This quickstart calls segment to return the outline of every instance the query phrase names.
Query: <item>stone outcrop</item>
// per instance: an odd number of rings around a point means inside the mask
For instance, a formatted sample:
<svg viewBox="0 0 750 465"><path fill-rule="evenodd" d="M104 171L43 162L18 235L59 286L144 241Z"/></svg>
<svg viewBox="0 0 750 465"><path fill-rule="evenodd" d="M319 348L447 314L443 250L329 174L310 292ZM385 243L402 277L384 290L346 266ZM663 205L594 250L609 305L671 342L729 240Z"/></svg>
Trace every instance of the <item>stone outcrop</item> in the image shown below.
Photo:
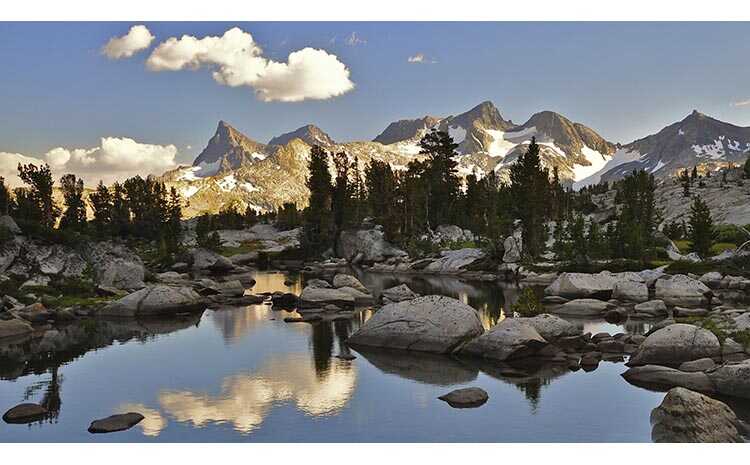
<svg viewBox="0 0 750 465"><path fill-rule="evenodd" d="M632 384L648 388L663 389L669 389L675 387L684 387L689 389L706 393L714 393L715 389L714 384L706 373L699 371L684 371L677 369L659 365L643 365L629 368L626 372L622 374L623 378Z"/></svg>
<svg viewBox="0 0 750 465"><path fill-rule="evenodd" d="M337 255L351 261L359 255L361 260L368 263L385 261L390 258L399 257L407 257L407 253L391 244L385 240L383 232L381 228L376 227L372 229L352 230L342 231L338 244Z"/></svg>
<svg viewBox="0 0 750 465"><path fill-rule="evenodd" d="M506 318L485 333L469 342L460 350L461 354L481 357L499 361L504 361L518 359L533 356L540 350L547 345L547 341L530 325L513 318Z"/></svg>
<svg viewBox="0 0 750 465"><path fill-rule="evenodd" d="M551 308L551 311L558 314L574 316L597 316L604 315L607 311L615 308L615 306L607 302L595 299L582 298L569 301L562 305Z"/></svg>
<svg viewBox="0 0 750 465"><path fill-rule="evenodd" d="M480 249L468 248L456 250L447 250L440 253L441 257L429 263L422 271L429 273L456 273L462 271L466 266L470 265L476 261L485 258L485 253Z"/></svg>
<svg viewBox="0 0 750 465"><path fill-rule="evenodd" d="M660 405L653 410L650 417L652 428L652 438L654 442L685 443L699 442L704 443L738 443L743 441L737 427L739 420L731 409L724 403L688 389L678 387L670 390Z"/></svg>
<svg viewBox="0 0 750 465"><path fill-rule="evenodd" d="M395 303L414 299L420 296L413 291L405 284L402 284L388 289L383 290L380 295L381 300L383 304Z"/></svg>
<svg viewBox="0 0 750 465"><path fill-rule="evenodd" d="M482 334L483 328L476 311L471 307L457 300L448 297L435 295L421 297L411 300L385 305L380 309L356 332L348 340L348 344L375 347L380 347L438 353L449 353L466 342Z"/></svg>
<svg viewBox="0 0 750 465"><path fill-rule="evenodd" d="M726 363L707 374L716 387L716 391L720 394L742 398L750 398L750 360L746 360L739 363Z"/></svg>
<svg viewBox="0 0 750 465"><path fill-rule="evenodd" d="M298 301L298 307L301 309L322 309L327 305L331 304L336 306L350 308L356 305L357 293L362 294L352 288L344 288L338 289L306 286L303 290ZM347 292L347 289L351 289L356 292Z"/></svg>
<svg viewBox="0 0 750 465"><path fill-rule="evenodd" d="M676 275L669 277L664 277L657 280L655 284L655 297L664 301L667 305L690 306L697 306L704 305L707 301L706 295L710 290L707 286L700 281L691 278L685 275Z"/></svg>
<svg viewBox="0 0 750 465"><path fill-rule="evenodd" d="M107 305L100 312L101 316L124 317L164 315L192 312L205 309L205 303L199 294L189 287L179 287L163 285L155 285L137 291Z"/></svg>
<svg viewBox="0 0 750 465"><path fill-rule="evenodd" d="M32 327L26 322L20 319L15 318L7 320L0 320L0 339L23 336L32 332Z"/></svg>
<svg viewBox="0 0 750 465"><path fill-rule="evenodd" d="M523 317L515 318L516 321L527 324L534 328L546 341L550 341L564 337L571 337L581 334L581 329L577 326L557 316L549 314L541 314L533 317Z"/></svg>
<svg viewBox="0 0 750 465"><path fill-rule="evenodd" d="M689 324L676 323L656 331L648 336L631 358L628 364L632 366L651 364L662 365L678 365L684 362L705 358L717 357L721 355L721 345L716 336L708 330Z"/></svg>
<svg viewBox="0 0 750 465"><path fill-rule="evenodd" d="M612 274L608 273L589 274L585 273L570 273L566 272L560 274L556 280L545 289L545 295L554 295L572 299L584 298L591 297L605 299L610 299L614 287L615 281Z"/></svg>
<svg viewBox="0 0 750 465"><path fill-rule="evenodd" d="M339 274L335 275L332 283L334 288L339 288L346 287L353 288L365 294L370 294L369 290L355 277L351 275L345 274Z"/></svg>

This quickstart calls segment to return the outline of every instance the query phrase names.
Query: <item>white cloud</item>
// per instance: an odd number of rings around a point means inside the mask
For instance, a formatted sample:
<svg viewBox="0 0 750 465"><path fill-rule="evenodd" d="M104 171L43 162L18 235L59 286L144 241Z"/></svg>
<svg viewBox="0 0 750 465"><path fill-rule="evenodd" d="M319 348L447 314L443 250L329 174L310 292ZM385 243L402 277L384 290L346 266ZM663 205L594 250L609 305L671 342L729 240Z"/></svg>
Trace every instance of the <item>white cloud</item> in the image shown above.
<svg viewBox="0 0 750 465"><path fill-rule="evenodd" d="M213 79L220 84L233 87L244 86L255 89L258 99L266 101L295 102L310 99L326 99L340 95L353 89L354 85L350 79L350 71L336 56L323 50L307 48L290 53L286 63L273 61L263 56L263 51L250 34L236 27L227 31L221 36L207 36L200 39L185 34L179 39L172 37L158 45L147 60L147 68L152 71L175 71L187 69L197 70L204 66L212 70Z"/></svg>
<svg viewBox="0 0 750 465"><path fill-rule="evenodd" d="M407 61L409 62L407 63L416 63L418 64L423 63L428 64L432 64L436 63L436 60L427 58L423 53L417 53L413 55L408 57Z"/></svg>
<svg viewBox="0 0 750 465"><path fill-rule="evenodd" d="M178 149L173 145L157 145L140 143L130 138L106 137L101 139L98 147L86 149L69 149L58 147L47 152L42 159L24 156L20 154L0 153L0 175L4 176L9 184L16 186L21 183L17 175L17 163L49 164L54 176L58 178L67 173L73 173L82 178L88 186L93 186L101 180L108 184L139 174L143 176L151 174L160 174L176 166L175 157Z"/></svg>
<svg viewBox="0 0 750 465"><path fill-rule="evenodd" d="M354 46L367 43L367 41L358 36L356 32L352 32L351 35L348 36L346 40L346 44L350 46Z"/></svg>
<svg viewBox="0 0 750 465"><path fill-rule="evenodd" d="M734 102L733 101L730 105L735 107L744 106L750 105L750 99L746 100Z"/></svg>
<svg viewBox="0 0 750 465"><path fill-rule="evenodd" d="M129 58L139 51L147 49L155 37L151 33L145 25L136 25L131 27L128 33L121 37L112 37L102 49L102 53L111 59L116 59Z"/></svg>

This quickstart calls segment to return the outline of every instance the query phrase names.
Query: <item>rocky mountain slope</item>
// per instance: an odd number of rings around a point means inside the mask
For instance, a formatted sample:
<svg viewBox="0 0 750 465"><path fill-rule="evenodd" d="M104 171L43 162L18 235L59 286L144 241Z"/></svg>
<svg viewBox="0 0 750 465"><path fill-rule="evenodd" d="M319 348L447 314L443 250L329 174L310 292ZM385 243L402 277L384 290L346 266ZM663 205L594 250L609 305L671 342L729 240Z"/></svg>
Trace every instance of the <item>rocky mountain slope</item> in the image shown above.
<svg viewBox="0 0 750 465"><path fill-rule="evenodd" d="M705 169L714 169L732 163L737 164L744 163L750 153L750 127L740 127L712 118L695 110L683 120L665 127L657 133L635 141L621 147L603 169L578 184L581 185L594 184L600 181L613 181L623 177L634 170L644 169L660 178L673 176L686 168L690 169L694 166L701 166Z"/></svg>

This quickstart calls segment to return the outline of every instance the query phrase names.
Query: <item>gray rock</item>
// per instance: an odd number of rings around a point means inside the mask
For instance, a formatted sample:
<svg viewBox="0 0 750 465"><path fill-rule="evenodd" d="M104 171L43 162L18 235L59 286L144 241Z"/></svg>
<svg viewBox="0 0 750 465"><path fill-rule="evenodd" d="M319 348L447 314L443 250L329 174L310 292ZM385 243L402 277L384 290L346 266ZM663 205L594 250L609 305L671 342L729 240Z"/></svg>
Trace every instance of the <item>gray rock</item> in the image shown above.
<svg viewBox="0 0 750 465"><path fill-rule="evenodd" d="M644 302L648 300L648 289L645 283L626 280L623 281L617 281L614 286L612 296L614 298L622 301L639 302Z"/></svg>
<svg viewBox="0 0 750 465"><path fill-rule="evenodd" d="M737 443L744 442L737 428L738 419L732 410L724 403L688 389L677 387L669 391L660 405L653 410L650 417L652 428L652 438L655 443Z"/></svg>
<svg viewBox="0 0 750 465"><path fill-rule="evenodd" d="M405 284L401 284L401 285L386 289L381 292L380 297L384 304L399 302L415 299L420 296L413 291Z"/></svg>
<svg viewBox="0 0 750 465"><path fill-rule="evenodd" d="M0 320L0 339L12 337L23 336L32 332L32 327L26 322L19 319L15 318L8 320Z"/></svg>
<svg viewBox="0 0 750 465"><path fill-rule="evenodd" d="M13 219L13 218L8 215L0 216L0 228L4 228L13 234L18 235L22 233L20 228Z"/></svg>
<svg viewBox="0 0 750 465"><path fill-rule="evenodd" d="M380 309L347 340L348 344L375 347L380 347L438 353L449 353L466 342L482 334L483 328L476 311L471 307L447 296L422 296L412 300L386 305Z"/></svg>
<svg viewBox="0 0 750 465"><path fill-rule="evenodd" d="M514 318L506 318L485 333L469 342L460 350L460 354L472 355L499 361L511 360L533 356L548 343L533 327Z"/></svg>
<svg viewBox="0 0 750 465"><path fill-rule="evenodd" d="M685 362L684 362L679 366L679 370L685 372L706 372L714 369L716 365L713 359L709 358L703 358L701 359Z"/></svg>
<svg viewBox="0 0 750 465"><path fill-rule="evenodd" d="M688 308L675 306L673 310L676 317L702 317L708 315L709 311L703 308Z"/></svg>
<svg viewBox="0 0 750 465"><path fill-rule="evenodd" d="M144 416L138 413L130 412L129 413L112 415L106 418L93 421L88 428L88 433L107 433L121 431L129 429L139 423L144 419Z"/></svg>
<svg viewBox="0 0 750 465"><path fill-rule="evenodd" d="M444 401L454 408L473 408L478 407L486 403L489 398L487 392L480 388L473 387L454 390L447 394L446 394L437 398Z"/></svg>
<svg viewBox="0 0 750 465"><path fill-rule="evenodd" d="M234 270L234 264L227 258L207 249L198 248L191 251L193 261L192 268L199 271L203 271L222 272Z"/></svg>
<svg viewBox="0 0 750 465"><path fill-rule="evenodd" d="M509 236L504 239L504 249L503 262L508 263L518 263L521 259L522 246L520 237Z"/></svg>
<svg viewBox="0 0 750 465"><path fill-rule="evenodd" d="M103 286L110 287L117 289L124 289L129 290L140 289L144 287L145 269L142 263L129 261L122 258L113 258L100 265L97 275L97 283Z"/></svg>
<svg viewBox="0 0 750 465"><path fill-rule="evenodd" d="M162 315L196 311L204 309L205 305L201 296L189 287L181 287L162 285L155 285L137 291L107 305L99 312L103 316L128 317L137 316Z"/></svg>
<svg viewBox="0 0 750 465"><path fill-rule="evenodd" d="M658 330L647 337L645 341L640 345L638 350L631 358L629 362L631 366L651 364L664 365L678 365L684 362L709 357L718 357L721 353L721 347L719 341L715 335L707 330L693 325L677 323Z"/></svg>
<svg viewBox="0 0 750 465"><path fill-rule="evenodd" d="M354 288L348 287L342 287L335 290L347 294L351 296L355 299L355 304L361 306L373 304L374 300L373 296L368 293L364 293Z"/></svg>
<svg viewBox="0 0 750 465"><path fill-rule="evenodd" d="M737 330L739 331L750 330L750 312L746 312L734 318L734 322Z"/></svg>
<svg viewBox="0 0 750 465"><path fill-rule="evenodd" d="M667 305L692 306L699 306L707 302L705 295L710 289L706 285L699 281L691 278L685 275L675 275L670 277L664 277L657 280L655 286L655 296L659 299L663 300Z"/></svg>
<svg viewBox="0 0 750 465"><path fill-rule="evenodd" d="M640 313L645 313L654 316L662 316L667 314L667 309L666 305L664 301L659 299L655 299L635 305L634 307L634 311Z"/></svg>
<svg viewBox="0 0 750 465"><path fill-rule="evenodd" d="M257 261L259 255L258 252L246 252L248 253L243 253L232 255L229 259L233 265L245 265Z"/></svg>
<svg viewBox="0 0 750 465"><path fill-rule="evenodd" d="M42 420L47 413L47 409L38 404L30 403L24 403L15 406L7 411L2 417L5 422L11 424L24 424Z"/></svg>
<svg viewBox="0 0 750 465"><path fill-rule="evenodd" d="M571 299L593 297L609 299L612 293L616 279L613 275L606 273L591 274L583 273L570 273L566 272L559 275L556 280L545 289L545 295L556 295Z"/></svg>
<svg viewBox="0 0 750 465"><path fill-rule="evenodd" d="M725 363L709 373L708 376L714 384L718 393L730 396L744 398L750 398L750 360L746 360L739 363L729 364Z"/></svg>
<svg viewBox="0 0 750 465"><path fill-rule="evenodd" d="M476 261L484 258L485 254L481 249L471 248L464 248L464 249L441 251L441 257L428 264L424 269L425 272L432 273L454 273L462 271L466 266L470 265Z"/></svg>
<svg viewBox="0 0 750 465"><path fill-rule="evenodd" d="M356 302L356 298L355 294L344 289L322 288L306 286L299 297L298 306L301 308L321 308L328 304L333 304L342 307L353 307Z"/></svg>
<svg viewBox="0 0 750 465"><path fill-rule="evenodd" d="M368 229L366 230L346 230L341 232L340 238L338 244L337 255L350 260L359 255L361 260L367 262L382 262L390 258L399 257L407 257L407 252L397 248L385 240L383 231L378 229Z"/></svg>
<svg viewBox="0 0 750 465"><path fill-rule="evenodd" d="M369 290L355 277L351 275L345 274L335 274L333 281L333 287L336 288L348 287L353 288L365 294L370 294Z"/></svg>
<svg viewBox="0 0 750 465"><path fill-rule="evenodd" d="M581 332L581 328L574 324L555 315L549 314L541 314L536 316L524 318L523 317L515 318L515 320L532 326L546 341L550 341L564 337L578 336Z"/></svg>
<svg viewBox="0 0 750 465"><path fill-rule="evenodd" d="M721 282L722 278L722 274L718 272L714 271L712 272L708 272L702 275L699 279L701 282L710 288L714 288L718 287Z"/></svg>
<svg viewBox="0 0 750 465"><path fill-rule="evenodd" d="M632 384L649 388L667 389L675 387L684 387L693 390L709 393L715 393L714 385L707 374L703 372L685 372L677 369L659 365L645 365L630 368L622 374L623 378Z"/></svg>
<svg viewBox="0 0 750 465"><path fill-rule="evenodd" d="M305 287L316 288L321 288L325 289L330 288L332 287L330 283L324 280L320 279L312 279L307 282L307 286Z"/></svg>
<svg viewBox="0 0 750 465"><path fill-rule="evenodd" d="M579 316L586 316L603 315L609 310L615 307L610 303L594 299L574 299L558 307L554 308L553 312L564 315Z"/></svg>

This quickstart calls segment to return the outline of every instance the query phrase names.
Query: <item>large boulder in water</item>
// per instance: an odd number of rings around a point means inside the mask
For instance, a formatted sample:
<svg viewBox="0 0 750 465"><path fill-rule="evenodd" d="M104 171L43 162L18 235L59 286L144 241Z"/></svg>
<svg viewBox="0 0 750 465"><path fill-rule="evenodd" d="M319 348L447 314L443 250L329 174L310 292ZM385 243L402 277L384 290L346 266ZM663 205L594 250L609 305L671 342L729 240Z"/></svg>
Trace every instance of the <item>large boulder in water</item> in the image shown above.
<svg viewBox="0 0 750 465"><path fill-rule="evenodd" d="M716 391L720 394L736 397L745 398L750 398L750 360L746 360L739 363L729 364L724 364L707 374L716 387Z"/></svg>
<svg viewBox="0 0 750 465"><path fill-rule="evenodd" d="M737 427L739 420L731 409L724 403L688 389L678 387L670 390L660 405L653 410L650 417L652 428L652 438L654 442L661 443L738 443L743 441Z"/></svg>
<svg viewBox="0 0 750 465"><path fill-rule="evenodd" d="M437 398L446 402L453 408L473 408L478 407L486 403L489 398L487 392L480 388L475 387L465 388L455 390Z"/></svg>
<svg viewBox="0 0 750 465"><path fill-rule="evenodd" d="M336 288L348 287L353 288L365 294L369 294L369 290L355 277L351 275L341 273L335 275L333 281L333 287Z"/></svg>
<svg viewBox="0 0 750 465"><path fill-rule="evenodd" d="M342 231L338 242L336 251L337 255L351 261L357 256L361 254L362 260L366 262L381 262L393 257L407 257L407 252L397 248L385 240L383 231L377 227L372 229L358 230L348 230Z"/></svg>
<svg viewBox="0 0 750 465"><path fill-rule="evenodd" d="M380 297L383 303L386 304L410 300L417 298L420 295L412 291L406 284L402 284L397 286L386 289L381 292Z"/></svg>
<svg viewBox="0 0 750 465"><path fill-rule="evenodd" d="M8 320L0 320L0 339L12 337L23 336L32 332L32 327L26 322L20 319L15 318Z"/></svg>
<svg viewBox="0 0 750 465"><path fill-rule="evenodd" d="M206 249L199 248L191 250L192 260L192 269L200 271L223 272L227 272L234 269L234 265L228 258Z"/></svg>
<svg viewBox="0 0 750 465"><path fill-rule="evenodd" d="M595 316L604 315L609 310L616 308L616 306L607 302L595 299L574 299L562 305L554 307L551 311L558 314L574 316Z"/></svg>
<svg viewBox="0 0 750 465"><path fill-rule="evenodd" d="M655 297L664 301L667 305L684 306L699 306L707 302L706 294L711 290L705 284L698 280L689 277L685 275L676 275L669 277L664 277L657 280L655 286Z"/></svg>
<svg viewBox="0 0 750 465"><path fill-rule="evenodd" d="M109 304L99 312L104 316L126 317L141 316L165 315L195 311L205 309L205 304L202 298L196 291L189 287L176 287L164 285L155 285L137 291Z"/></svg>
<svg viewBox="0 0 750 465"><path fill-rule="evenodd" d="M571 299L592 297L606 299L610 299L616 280L612 274L606 273L591 274L583 273L570 273L566 272L559 275L557 279L545 289L545 295L556 295Z"/></svg>
<svg viewBox="0 0 750 465"><path fill-rule="evenodd" d="M346 288L339 289L316 287L306 286L299 297L298 307L302 309L318 308L322 308L330 304L340 307L352 307L355 305L357 296L355 292L348 292L348 289L356 291L352 288Z"/></svg>
<svg viewBox="0 0 750 465"><path fill-rule="evenodd" d="M532 356L547 345L547 341L530 325L513 318L506 318L487 332L469 342L460 350L460 354L472 355L499 361L512 360Z"/></svg>
<svg viewBox="0 0 750 465"><path fill-rule="evenodd" d="M683 371L673 368L657 365L643 365L629 368L622 376L625 380L634 385L654 389L667 389L675 387L682 387L706 393L715 393L714 385L706 373L698 371Z"/></svg>
<svg viewBox="0 0 750 465"><path fill-rule="evenodd" d="M24 403L15 406L7 411L2 417L5 422L11 424L24 424L42 420L48 412L46 408L38 404L30 403Z"/></svg>
<svg viewBox="0 0 750 465"><path fill-rule="evenodd" d="M632 356L627 365L633 366L650 364L663 365L678 365L684 362L709 357L717 357L721 355L721 345L717 337L711 332L703 328L688 324L676 323L660 329L649 335Z"/></svg>
<svg viewBox="0 0 750 465"><path fill-rule="evenodd" d="M444 296L432 295L386 305L380 309L356 332L348 339L348 343L354 345L400 349L438 353L449 353L466 342L482 334L483 328L476 311L471 307L457 300Z"/></svg>
<svg viewBox="0 0 750 465"><path fill-rule="evenodd" d="M545 340L549 341L563 337L575 336L581 334L581 328L574 324L555 315L547 314L541 314L533 317L527 317L515 318L516 321L528 324L534 328Z"/></svg>
<svg viewBox="0 0 750 465"><path fill-rule="evenodd" d="M456 273L462 271L466 266L470 265L476 261L484 258L485 254L481 249L471 248L466 248L462 249L441 251L441 257L428 264L424 269L425 272L432 273Z"/></svg>
<svg viewBox="0 0 750 465"><path fill-rule="evenodd" d="M647 285L643 282L627 280L622 281L617 281L614 286L612 296L613 298L621 301L640 302L646 302L649 298Z"/></svg>
<svg viewBox="0 0 750 465"><path fill-rule="evenodd" d="M88 428L88 432L93 433L107 433L121 431L129 429L142 421L145 417L139 413L133 412L128 413L112 415L106 418L93 421Z"/></svg>

